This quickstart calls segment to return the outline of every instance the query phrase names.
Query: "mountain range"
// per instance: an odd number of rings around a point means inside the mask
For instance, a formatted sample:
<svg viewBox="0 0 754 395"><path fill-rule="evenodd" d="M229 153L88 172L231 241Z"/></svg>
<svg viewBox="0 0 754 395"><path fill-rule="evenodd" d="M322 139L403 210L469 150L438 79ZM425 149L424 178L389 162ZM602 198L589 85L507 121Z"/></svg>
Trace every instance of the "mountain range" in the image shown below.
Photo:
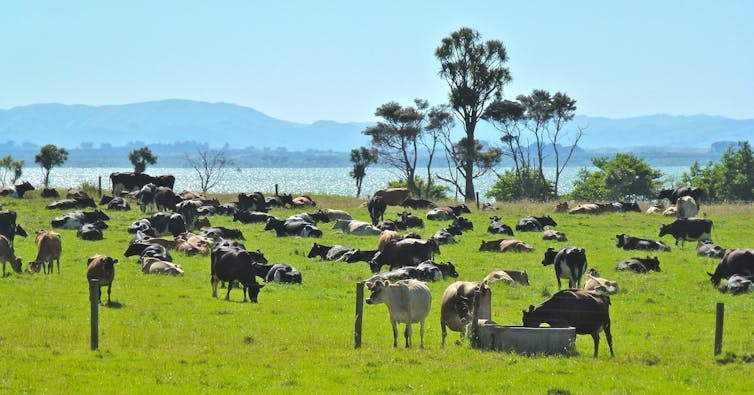
<svg viewBox="0 0 754 395"><path fill-rule="evenodd" d="M369 138L361 133L372 122L349 122L319 121L309 124L290 122L268 116L252 108L230 104L171 99L167 100L119 105L90 106L86 105L36 104L0 110L0 140L18 145L29 143L35 145L53 144L68 148L97 145L118 146L137 143L152 144L165 144L194 141L217 147L228 145L235 148L250 147L275 149L283 146L289 151L315 150L344 152L369 143ZM683 116L657 115L617 119L579 115L575 117L570 127L579 127L585 131L579 145L583 149L626 149L633 147L709 148L714 142L751 140L754 135L754 119L739 120L707 115ZM480 122L476 138L496 143L500 133L486 122Z"/></svg>

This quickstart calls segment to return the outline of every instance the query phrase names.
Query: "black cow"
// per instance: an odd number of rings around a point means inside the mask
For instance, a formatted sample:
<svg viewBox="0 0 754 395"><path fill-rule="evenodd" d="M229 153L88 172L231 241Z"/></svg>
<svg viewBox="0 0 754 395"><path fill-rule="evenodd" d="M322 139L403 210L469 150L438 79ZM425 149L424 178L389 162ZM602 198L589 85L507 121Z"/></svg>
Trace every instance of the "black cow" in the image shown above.
<svg viewBox="0 0 754 395"><path fill-rule="evenodd" d="M728 278L733 275L738 275L746 277L754 276L754 249L746 248L735 248L727 251L716 268L715 273L706 273L708 274L713 285L718 286L720 282L723 278Z"/></svg>
<svg viewBox="0 0 754 395"><path fill-rule="evenodd" d="M43 188L43 189L40 193L40 197L45 198L59 198L60 195L57 189L53 188Z"/></svg>
<svg viewBox="0 0 754 395"><path fill-rule="evenodd" d="M9 240L11 245L13 245L15 235L18 235L24 237L28 236L27 232L18 224L16 224L17 214L14 210L2 210L0 213L0 235L4 236Z"/></svg>
<svg viewBox="0 0 754 395"><path fill-rule="evenodd" d="M568 279L569 288L580 287L581 278L586 270L587 264L587 260L584 249L571 246L566 246L556 250L550 247L545 251L542 266L554 265L556 277L559 289L561 289L561 278Z"/></svg>
<svg viewBox="0 0 754 395"><path fill-rule="evenodd" d="M112 197L105 194L101 199L99 203L101 205L107 205L107 209L117 211L128 211L131 209L129 203L122 197Z"/></svg>
<svg viewBox="0 0 754 395"><path fill-rule="evenodd" d="M261 192L252 192L250 193L238 193L238 201L237 205L240 210L257 211L268 212L264 196Z"/></svg>
<svg viewBox="0 0 754 395"><path fill-rule="evenodd" d="M390 270L405 266L412 266L427 260L432 260L435 254L440 254L439 245L433 240L425 240L409 238L408 239L392 240L370 260L370 267L373 273L378 273L383 265L389 265Z"/></svg>
<svg viewBox="0 0 754 395"><path fill-rule="evenodd" d="M61 209L84 208L89 207L96 208L96 205L94 201L91 197L83 197L81 198L75 198L58 200L50 203L46 205L46 209Z"/></svg>
<svg viewBox="0 0 754 395"><path fill-rule="evenodd" d="M474 229L473 224L471 221L466 218L460 216L455 218L454 217L452 224L453 226L457 226L462 230L472 230Z"/></svg>
<svg viewBox="0 0 754 395"><path fill-rule="evenodd" d="M157 234L165 234L169 233L175 237L176 236L187 231L186 227L186 223L182 215L178 213L166 212L155 212L149 219L150 224Z"/></svg>
<svg viewBox="0 0 754 395"><path fill-rule="evenodd" d="M436 204L428 200L423 199L419 199L405 198L400 205L404 207L414 209L433 208L437 206Z"/></svg>
<svg viewBox="0 0 754 395"><path fill-rule="evenodd" d="M181 202L183 199L170 188L166 187L157 187L154 192L154 202L158 210L163 211L171 211L175 210L177 204Z"/></svg>
<svg viewBox="0 0 754 395"><path fill-rule="evenodd" d="M17 198L23 198L25 193L35 189L28 181L25 181L20 184L10 187L0 188L0 196L9 196Z"/></svg>
<svg viewBox="0 0 754 395"><path fill-rule="evenodd" d="M376 255L380 250L365 250L355 249L345 253L341 259L345 261L346 263L365 262L369 263Z"/></svg>
<svg viewBox="0 0 754 395"><path fill-rule="evenodd" d="M610 300L608 296L598 292L574 289L565 289L557 292L549 299L538 306L530 305L528 310L523 310L523 325L527 327L537 327L546 322L552 327L574 327L578 335L590 334L594 342L594 357L597 359L600 339L599 334L603 329L610 349L611 356L614 356L612 343L611 326L609 312Z"/></svg>
<svg viewBox="0 0 754 395"><path fill-rule="evenodd" d="M129 192L141 189L145 184L152 183L158 186L168 187L172 189L175 181L175 177L171 175L152 176L145 173L119 172L115 172L110 174L110 178L112 187L112 193L115 194L117 190L127 191Z"/></svg>
<svg viewBox="0 0 754 395"><path fill-rule="evenodd" d="M397 227L402 230L404 229L417 227L418 228L424 228L424 223L422 219L408 212L404 211L400 214L400 220L396 222L402 224Z"/></svg>
<svg viewBox="0 0 754 395"><path fill-rule="evenodd" d="M73 229L80 229L84 224L91 223L98 221L105 221L111 219L105 213L99 210L95 210L91 212L78 211L71 212L57 217L50 222L53 228Z"/></svg>
<svg viewBox="0 0 754 395"><path fill-rule="evenodd" d="M257 211L239 210L233 214L233 221L238 221L244 224L257 223L265 223L271 218L277 218L272 215L265 212Z"/></svg>
<svg viewBox="0 0 754 395"><path fill-rule="evenodd" d="M621 234L616 236L617 240L616 247L622 248L625 250L643 250L666 251L670 251L670 247L665 244L661 241L641 238Z"/></svg>
<svg viewBox="0 0 754 395"><path fill-rule="evenodd" d="M103 229L105 229L107 225L102 221L96 221L98 222L84 224L77 232L77 237L78 237L84 240L91 240L91 241L103 239ZM102 225L105 225L105 228L101 228Z"/></svg>
<svg viewBox="0 0 754 395"><path fill-rule="evenodd" d="M345 257L347 253L354 251L355 249L339 245L329 246L322 245L317 243L313 243L313 245L307 256L309 258L319 256L321 260L333 261L334 260L341 260Z"/></svg>
<svg viewBox="0 0 754 395"><path fill-rule="evenodd" d="M714 223L711 220L698 218L680 218L669 224L661 225L659 237L669 234L675 238L675 243L676 247L681 239L681 247L682 249L686 240L692 241L705 240L711 240L711 231Z"/></svg>
<svg viewBox="0 0 754 395"><path fill-rule="evenodd" d="M488 226L487 231L488 233L497 234L504 234L512 236L514 235L513 231L511 227L505 224L501 223L499 217L495 216L490 217L491 222Z"/></svg>
<svg viewBox="0 0 754 395"><path fill-rule="evenodd" d="M379 195L374 195L369 199L367 206L370 217L372 221L372 225L377 225L378 222L384 220L384 214L387 208L387 204L383 197Z"/></svg>
<svg viewBox="0 0 754 395"><path fill-rule="evenodd" d="M248 251L240 249L225 249L220 251L212 261L211 268L211 274L212 296L217 297L217 284L222 281L228 283L227 293L225 299L229 301L229 295L235 281L239 281L242 284L244 296L244 302L250 299L252 303L258 303L258 295L263 285L256 282L255 268L256 264Z"/></svg>
<svg viewBox="0 0 754 395"><path fill-rule="evenodd" d="M165 261L172 262L172 257L164 246L156 243L142 242L136 242L134 243L130 243L123 255L127 257L139 255L141 257L153 257Z"/></svg>
<svg viewBox="0 0 754 395"><path fill-rule="evenodd" d="M265 204L267 208L274 207L284 207L287 205L291 207L293 206L293 199L291 194L284 194L282 195L278 195L266 198L265 200Z"/></svg>
<svg viewBox="0 0 754 395"><path fill-rule="evenodd" d="M654 271L661 272L660 263L658 257L650 258L648 255L646 258L642 258L634 257L627 259L620 263L616 266L616 270L621 271L632 271L636 273L645 273L649 271Z"/></svg>
<svg viewBox="0 0 754 395"><path fill-rule="evenodd" d="M290 235L304 237L322 237L322 231L312 224L300 219L288 220L283 221L275 218L269 218L264 229L265 230L275 230L276 236L281 237Z"/></svg>
<svg viewBox="0 0 754 395"><path fill-rule="evenodd" d="M699 202L702 197L704 193L703 188L693 187L677 187L679 188L662 189L658 194L657 199L666 198L673 204L677 204L676 203L679 197L685 196L689 196L693 197L696 202Z"/></svg>
<svg viewBox="0 0 754 395"><path fill-rule="evenodd" d="M175 211L181 214L185 222L186 230L190 232L193 231L196 225L196 221L199 215L199 208L203 204L201 200L197 199L193 199L189 200L184 200L176 204Z"/></svg>
<svg viewBox="0 0 754 395"><path fill-rule="evenodd" d="M452 262L442 263L435 263L429 260L420 263L416 267L422 274L419 279L423 281L427 281L444 280L450 277L455 278L460 277ZM436 274L439 273L439 276Z"/></svg>
<svg viewBox="0 0 754 395"><path fill-rule="evenodd" d="M533 231L539 232L543 231L545 226L557 226L557 223L549 216L539 217L529 216L523 218L519 220L516 226L516 230L524 232Z"/></svg>
<svg viewBox="0 0 754 395"><path fill-rule="evenodd" d="M629 212L627 211L642 212L638 202L614 202L610 204L605 206L609 210L615 212Z"/></svg>

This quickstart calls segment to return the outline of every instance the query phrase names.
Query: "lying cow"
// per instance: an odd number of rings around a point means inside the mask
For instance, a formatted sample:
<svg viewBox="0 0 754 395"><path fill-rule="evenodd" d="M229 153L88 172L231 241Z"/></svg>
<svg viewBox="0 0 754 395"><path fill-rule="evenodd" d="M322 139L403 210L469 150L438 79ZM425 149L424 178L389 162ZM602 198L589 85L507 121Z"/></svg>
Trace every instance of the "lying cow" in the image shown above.
<svg viewBox="0 0 754 395"><path fill-rule="evenodd" d="M584 249L571 246L566 246L557 251L553 248L549 248L545 251L542 266L554 265L556 277L558 284L558 289L561 289L561 279L568 279L569 288L576 288L580 287L581 279L586 270L587 264L587 260Z"/></svg>
<svg viewBox="0 0 754 395"><path fill-rule="evenodd" d="M339 260L348 252L354 250L354 249L340 245L328 246L322 245L317 243L313 243L313 245L307 256L309 258L319 256L321 260L330 261L335 261Z"/></svg>
<svg viewBox="0 0 754 395"><path fill-rule="evenodd" d="M428 200L422 199L417 199L407 198L402 201L400 205L405 208L410 208L414 210L421 209L430 208L434 208L438 206L436 204Z"/></svg>
<svg viewBox="0 0 754 395"><path fill-rule="evenodd" d="M374 226L366 222L357 220L336 220L332 228L333 229L339 229L343 231L343 233L363 236L366 235L379 235L382 231Z"/></svg>
<svg viewBox="0 0 754 395"><path fill-rule="evenodd" d="M726 293L730 293L734 295L741 295L739 294L754 292L754 284L751 277L747 277L741 276L736 274L729 277L724 284L721 284L718 288L721 292Z"/></svg>
<svg viewBox="0 0 754 395"><path fill-rule="evenodd" d="M417 280L402 280L392 284L387 281L367 282L366 286L371 293L365 302L370 305L383 303L387 305L393 332L394 341L393 346L397 348L398 336L397 323L405 323L405 333L406 349L411 347L411 338L412 334L411 323L420 323L420 347L423 348L424 324L431 307L431 292L425 283Z"/></svg>
<svg viewBox="0 0 754 395"><path fill-rule="evenodd" d="M714 244L713 240L699 240L697 246L697 255L702 256L718 258L722 258L727 250L718 245Z"/></svg>
<svg viewBox="0 0 754 395"><path fill-rule="evenodd" d="M525 217L518 221L516 228L517 231L527 232L532 231L540 232L543 231L545 226L557 226L557 224L550 216L538 217L528 216L530 217Z"/></svg>
<svg viewBox="0 0 754 395"><path fill-rule="evenodd" d="M717 266L714 273L707 273L713 285L718 286L721 280L736 275L747 277L754 277L754 249L744 248L728 249Z"/></svg>
<svg viewBox="0 0 754 395"><path fill-rule="evenodd" d="M260 267L264 266L265 273L264 278L264 282L269 282L297 284L302 284L302 277L301 272L289 264L281 263L276 263L270 266L257 264L256 266Z"/></svg>
<svg viewBox="0 0 754 395"><path fill-rule="evenodd" d="M164 261L158 258L145 256L139 259L142 269L142 273L147 274L165 274L175 276L184 276L184 270L182 266L168 261Z"/></svg>
<svg viewBox="0 0 754 395"><path fill-rule="evenodd" d="M670 251L670 247L665 244L661 241L641 238L621 234L616 236L617 240L616 247L622 248L625 250L642 250L665 251Z"/></svg>
<svg viewBox="0 0 754 395"><path fill-rule="evenodd" d="M596 270L592 268L586 274L586 279L584 283L584 289L589 291L593 291L608 294L617 294L619 289L617 282L613 281L600 277L600 274Z"/></svg>
<svg viewBox="0 0 754 395"><path fill-rule="evenodd" d="M448 286L442 296L440 321L442 333L442 339L441 346L444 347L447 334L447 328L453 331L460 332L462 339L466 330L466 325L471 322L473 314L474 302L476 296L479 309L476 313L477 319L491 319L491 291L486 283L461 281L457 281Z"/></svg>
<svg viewBox="0 0 754 395"><path fill-rule="evenodd" d="M494 269L484 278L483 282L490 284L497 282L501 282L510 285L520 284L526 286L530 286L528 275L525 270L516 270L498 269Z"/></svg>
<svg viewBox="0 0 754 395"><path fill-rule="evenodd" d="M289 236L312 237L322 237L322 231L312 224L302 220L279 220L275 218L269 218L264 229L265 230L275 230L277 237Z"/></svg>
<svg viewBox="0 0 754 395"><path fill-rule="evenodd" d="M465 204L461 204L456 206L448 206L436 207L429 211L426 215L427 219L432 220L451 220L462 215L464 213L471 213L470 209Z"/></svg>
<svg viewBox="0 0 754 395"><path fill-rule="evenodd" d="M520 240L514 239L498 239L500 240L486 241L482 241L478 251L504 252L530 252L534 250L532 246Z"/></svg>
<svg viewBox="0 0 754 395"><path fill-rule="evenodd" d="M106 221L110 219L105 213L99 210L95 210L91 212L79 211L71 212L57 217L51 221L52 228L73 229L80 229L85 223L93 223L97 221Z"/></svg>
<svg viewBox="0 0 754 395"><path fill-rule="evenodd" d="M651 258L648 256L645 258L641 258L635 257L629 258L620 263L616 266L616 270L621 271L632 271L639 274L648 272L649 271L654 271L661 272L660 265L658 257Z"/></svg>
<svg viewBox="0 0 754 395"><path fill-rule="evenodd" d="M514 235L513 231L511 227L501 222L499 217L495 216L490 217L490 224L488 225L487 232L494 234L503 234L507 235L512 236Z"/></svg>
<svg viewBox="0 0 754 395"><path fill-rule="evenodd" d="M563 242L567 241L567 237L565 233L560 231L550 229L546 229L543 233L542 239L545 240L552 240L556 241Z"/></svg>

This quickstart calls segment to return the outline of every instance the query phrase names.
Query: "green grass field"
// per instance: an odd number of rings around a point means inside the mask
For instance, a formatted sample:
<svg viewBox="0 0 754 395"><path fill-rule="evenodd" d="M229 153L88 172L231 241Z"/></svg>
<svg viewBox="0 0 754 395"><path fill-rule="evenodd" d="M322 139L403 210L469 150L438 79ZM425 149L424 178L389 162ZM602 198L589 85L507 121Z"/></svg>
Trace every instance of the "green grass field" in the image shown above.
<svg viewBox="0 0 754 395"><path fill-rule="evenodd" d="M440 349L439 301L444 290L452 281L429 283L434 302L427 323L424 349L394 349L386 305L364 306L363 348L354 350L355 283L371 275L367 263L323 262L305 257L313 242L374 249L377 238L344 235L321 223L323 239L277 238L261 224L243 225L221 216L210 217L212 224L243 229L247 249L261 249L271 262L289 262L303 273L303 285L267 284L261 291L258 304L242 303L241 290L231 292L231 301L211 298L209 256L186 256L174 251L174 262L184 265L185 277L142 275L136 258L122 256L131 237L126 231L128 224L142 216L138 209L127 212L107 212L111 217L104 241L92 242L77 239L75 231L62 230L63 252L60 274L13 274L0 281L0 393L116 393L358 393L379 392L402 393L750 393L754 353L754 296L721 294L710 285L706 271L713 271L717 260L696 256L696 242L658 254L663 272L640 275L614 271L615 265L627 257L648 255L615 248L615 235L621 233L657 239L660 225L672 219L635 213L582 216L551 214L570 239L568 244L586 248L590 267L598 267L603 277L619 281L621 292L610 299L615 358L610 358L603 334L599 359L592 359L592 337L578 336L575 355L567 357L526 356L472 349L466 342L456 346L457 333L450 332L447 347ZM476 252L481 241L497 238L485 232L491 214L471 209L475 230L458 237L457 245L443 246L438 261L453 261L462 280L480 280L493 268L527 269L531 287L493 285L493 320L502 324L521 325L521 309L541 302L558 289L553 268L540 265L545 248L558 244L542 240L539 233L516 233L516 237L536 246L534 253L508 254ZM97 252L118 258L111 307L100 307L100 350L91 351L86 259ZM714 221L713 240L725 247L753 247L751 222L754 216L752 205L702 206L701 214ZM19 212L19 222L31 234L38 229L50 229L50 219L65 212L43 209L50 200L38 198L36 190L23 199L0 198L3 208ZM523 216L551 213L551 204L503 204L496 214L512 227ZM369 217L354 198L315 195L319 207L345 209L361 220ZM716 302L726 303L723 355L713 356ZM16 238L16 252L26 263L35 257L34 237ZM426 238L449 221L431 222L420 233ZM302 210L277 209L271 213L283 218ZM390 206L386 218L397 218L398 209ZM222 202L233 200L234 196L219 196ZM414 331L414 344L418 345L418 326Z"/></svg>

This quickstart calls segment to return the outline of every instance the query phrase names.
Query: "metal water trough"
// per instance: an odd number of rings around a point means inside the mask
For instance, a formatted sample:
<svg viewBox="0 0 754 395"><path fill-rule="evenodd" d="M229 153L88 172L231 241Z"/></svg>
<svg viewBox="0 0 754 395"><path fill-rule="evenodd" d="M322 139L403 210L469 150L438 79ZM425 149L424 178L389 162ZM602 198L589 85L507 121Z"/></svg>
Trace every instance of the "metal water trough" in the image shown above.
<svg viewBox="0 0 754 395"><path fill-rule="evenodd" d="M477 328L478 344L481 349L514 352L522 354L565 354L574 348L576 335L576 331L574 327L562 328L540 327L536 328L519 326L507 326L497 324L490 320L479 320Z"/></svg>

